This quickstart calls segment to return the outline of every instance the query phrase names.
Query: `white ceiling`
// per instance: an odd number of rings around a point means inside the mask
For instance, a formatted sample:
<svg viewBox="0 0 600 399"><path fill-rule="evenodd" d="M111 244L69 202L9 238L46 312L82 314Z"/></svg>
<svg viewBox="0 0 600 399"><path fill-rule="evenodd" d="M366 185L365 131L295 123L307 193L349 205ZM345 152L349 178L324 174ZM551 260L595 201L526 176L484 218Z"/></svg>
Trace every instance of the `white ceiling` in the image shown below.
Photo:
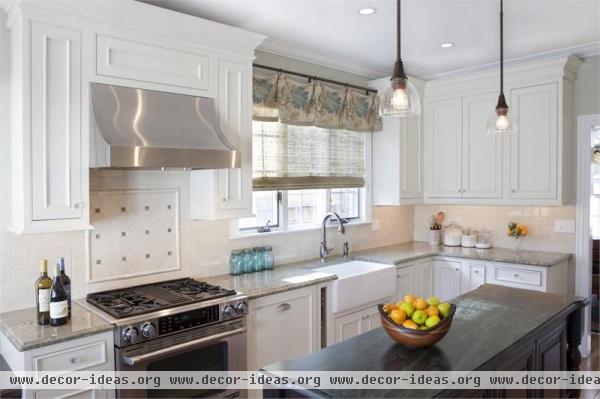
<svg viewBox="0 0 600 399"><path fill-rule="evenodd" d="M143 0L144 2L265 34L269 36L261 48L268 51L330 66L371 77L389 76L395 57L395 1L391 0ZM430 78L440 74L497 63L499 56L499 0L403 0L403 59L408 74L423 78ZM547 53L564 52L587 55L599 52L600 34L600 0L505 0L505 60L518 59ZM361 16L356 11L363 7L375 7L378 11L372 16ZM449 49L439 48L441 42L455 42L455 46Z"/></svg>

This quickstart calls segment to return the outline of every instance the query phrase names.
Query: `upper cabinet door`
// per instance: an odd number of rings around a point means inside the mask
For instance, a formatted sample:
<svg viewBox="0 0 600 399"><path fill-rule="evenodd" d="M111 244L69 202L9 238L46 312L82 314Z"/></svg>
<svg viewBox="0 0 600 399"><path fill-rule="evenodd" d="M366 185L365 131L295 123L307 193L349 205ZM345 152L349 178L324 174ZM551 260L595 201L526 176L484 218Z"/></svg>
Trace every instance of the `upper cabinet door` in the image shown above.
<svg viewBox="0 0 600 399"><path fill-rule="evenodd" d="M558 113L557 94L558 88L556 83L547 84L515 89L511 90L511 101L509 105L518 125L518 133L510 136L510 146L509 163L510 167L509 194L510 199L556 199L557 195L558 141Z"/></svg>
<svg viewBox="0 0 600 399"><path fill-rule="evenodd" d="M219 170L219 177L218 182L220 201L220 209L224 210L245 209L251 210L252 202L252 129L250 110L251 110L251 82L250 77L251 71L249 65L219 59L219 117L220 125L229 142L239 151L241 158L241 168Z"/></svg>
<svg viewBox="0 0 600 399"><path fill-rule="evenodd" d="M423 192L423 180L422 173L423 167L422 163L423 145L423 141L421 129L421 116L401 118L400 143L400 197L402 199L417 199L422 198Z"/></svg>
<svg viewBox="0 0 600 399"><path fill-rule="evenodd" d="M96 60L96 72L101 75L134 80L202 90L209 90L209 55L181 51L104 36L98 34L96 48L97 53Z"/></svg>
<svg viewBox="0 0 600 399"><path fill-rule="evenodd" d="M81 100L80 74L81 64L81 39L79 31L66 29L33 21L31 25L31 165L32 221L82 218L84 207L82 200L82 181L84 177L82 168L80 108Z"/></svg>
<svg viewBox="0 0 600 399"><path fill-rule="evenodd" d="M434 101L427 104L425 111L425 121L426 127L425 146L427 175L425 196L435 198L459 198L461 193L461 147L462 125L462 102L460 98Z"/></svg>
<svg viewBox="0 0 600 399"><path fill-rule="evenodd" d="M463 97L463 127L462 150L462 198L483 198L498 199L502 198L502 143L500 137L487 134L486 130L488 120L494 110L497 99L497 93L488 93L486 94Z"/></svg>

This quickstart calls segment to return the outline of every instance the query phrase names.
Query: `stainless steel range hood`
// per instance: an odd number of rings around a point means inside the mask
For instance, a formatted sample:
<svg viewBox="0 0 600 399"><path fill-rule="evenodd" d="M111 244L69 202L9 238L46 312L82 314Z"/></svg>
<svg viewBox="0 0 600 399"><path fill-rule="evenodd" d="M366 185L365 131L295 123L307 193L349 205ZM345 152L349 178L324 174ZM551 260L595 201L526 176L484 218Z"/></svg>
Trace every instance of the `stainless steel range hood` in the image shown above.
<svg viewBox="0 0 600 399"><path fill-rule="evenodd" d="M130 168L149 169L172 168L207 169L240 168L240 153L229 143L220 129L213 99L186 95L95 83L91 83L92 132L90 164L92 168Z"/></svg>

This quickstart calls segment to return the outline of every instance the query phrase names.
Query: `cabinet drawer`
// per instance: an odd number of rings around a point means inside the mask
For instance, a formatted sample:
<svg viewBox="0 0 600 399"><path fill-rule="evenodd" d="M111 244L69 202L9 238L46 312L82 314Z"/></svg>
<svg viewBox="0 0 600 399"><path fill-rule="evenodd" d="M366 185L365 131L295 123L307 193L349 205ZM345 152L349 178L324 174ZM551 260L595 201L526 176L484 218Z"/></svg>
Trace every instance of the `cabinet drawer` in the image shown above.
<svg viewBox="0 0 600 399"><path fill-rule="evenodd" d="M116 77L203 90L209 90L209 57L205 55L173 50L99 35L97 39L97 55L96 74Z"/></svg>
<svg viewBox="0 0 600 399"><path fill-rule="evenodd" d="M34 394L35 399L107 399L112 396L107 389L98 390L94 389L88 389L84 390L50 390L36 391Z"/></svg>
<svg viewBox="0 0 600 399"><path fill-rule="evenodd" d="M493 276L495 280L500 281L529 285L534 286L542 286L542 272L540 271L525 270L519 269L500 267L495 267Z"/></svg>
<svg viewBox="0 0 600 399"><path fill-rule="evenodd" d="M100 341L64 350L34 357L33 359L34 371L75 371L85 369L103 364L107 361L107 345L105 340Z"/></svg>

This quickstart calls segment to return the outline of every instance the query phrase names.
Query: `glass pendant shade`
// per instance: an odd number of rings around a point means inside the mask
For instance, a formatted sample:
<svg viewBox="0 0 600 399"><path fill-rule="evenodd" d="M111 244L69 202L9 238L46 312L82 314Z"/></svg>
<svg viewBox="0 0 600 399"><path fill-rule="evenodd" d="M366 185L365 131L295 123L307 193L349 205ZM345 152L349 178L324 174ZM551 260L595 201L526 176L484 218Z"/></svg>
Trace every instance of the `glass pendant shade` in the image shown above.
<svg viewBox="0 0 600 399"><path fill-rule="evenodd" d="M500 135L517 134L517 124L515 120L510 115L507 108L502 108L494 111L488 121L487 128L487 133L494 135Z"/></svg>
<svg viewBox="0 0 600 399"><path fill-rule="evenodd" d="M419 96L413 84L407 79L397 78L392 80L390 85L383 94L380 100L379 115L383 117L404 117L408 116L419 115L421 111L420 101Z"/></svg>

